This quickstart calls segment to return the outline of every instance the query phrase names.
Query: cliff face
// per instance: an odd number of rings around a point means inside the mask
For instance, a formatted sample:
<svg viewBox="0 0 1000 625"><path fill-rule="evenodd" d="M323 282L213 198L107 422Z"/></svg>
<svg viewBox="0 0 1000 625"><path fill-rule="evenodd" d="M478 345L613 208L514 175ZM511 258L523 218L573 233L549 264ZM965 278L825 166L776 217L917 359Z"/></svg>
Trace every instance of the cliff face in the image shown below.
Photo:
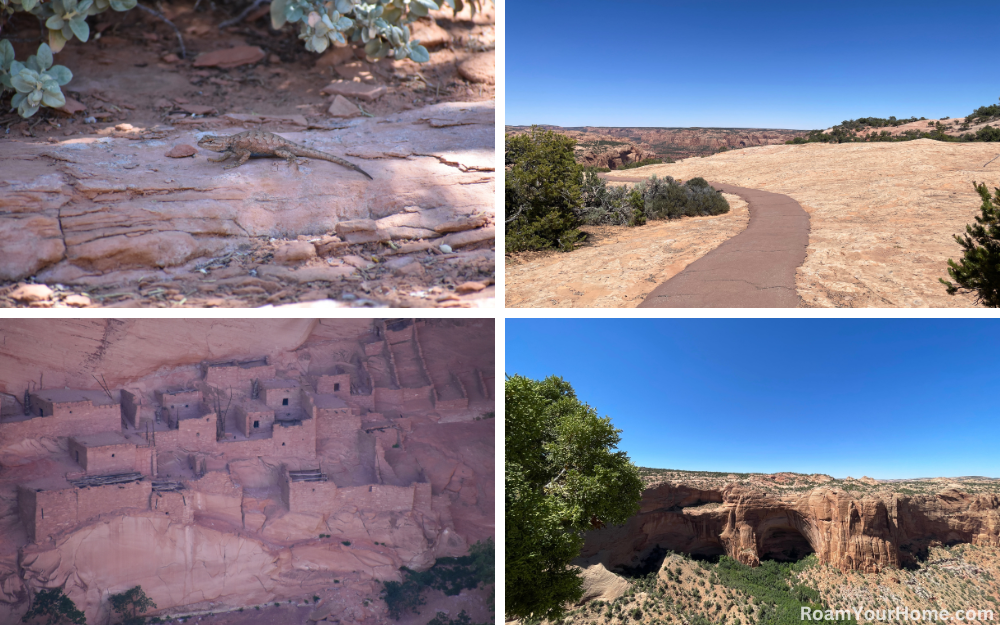
<svg viewBox="0 0 1000 625"><path fill-rule="evenodd" d="M624 165L656 157L656 154L640 146L629 143L621 146L610 146L605 149L584 148L579 145L575 155L577 162L587 166L604 167L611 169L617 169Z"/></svg>
<svg viewBox="0 0 1000 625"><path fill-rule="evenodd" d="M876 573L888 567L899 567L922 555L931 543L965 543L1000 546L1000 498L995 494L969 494L951 487L933 494L912 495L883 492L859 496L838 488L822 487L795 494L774 494L742 484L731 484L719 489L705 490L677 484L662 484L645 490L639 513L622 526L589 532L581 557L581 564L603 563L606 567L634 566L657 547L698 555L726 555L752 566L765 559L794 560L814 552L820 561L842 569Z"/></svg>
<svg viewBox="0 0 1000 625"><path fill-rule="evenodd" d="M317 595L337 610L331 614L343 624L375 618L380 580L401 579L400 566L423 571L441 557L465 555L469 545L493 536L495 515L494 420L477 418L494 409L494 320L133 320L12 320L0 329L0 518L0 623L18 622L39 589L61 587L92 622L109 622L108 596L140 584L163 615L187 611L223 611ZM212 404L220 388L228 400ZM105 395L94 376L110 387Z"/></svg>
<svg viewBox="0 0 1000 625"><path fill-rule="evenodd" d="M610 154L608 162L614 163L613 152L624 150L623 155L633 152L645 154L638 160L654 157L680 159L717 153L721 147L732 149L767 145L782 144L791 139L809 134L806 130L735 128L658 128L636 127L571 127L545 126L543 128L577 139L577 160L583 164L598 165L603 154ZM518 126L507 126L506 132L516 134L528 131L530 127ZM601 165L615 169L615 164ZM635 161L622 159L621 164Z"/></svg>

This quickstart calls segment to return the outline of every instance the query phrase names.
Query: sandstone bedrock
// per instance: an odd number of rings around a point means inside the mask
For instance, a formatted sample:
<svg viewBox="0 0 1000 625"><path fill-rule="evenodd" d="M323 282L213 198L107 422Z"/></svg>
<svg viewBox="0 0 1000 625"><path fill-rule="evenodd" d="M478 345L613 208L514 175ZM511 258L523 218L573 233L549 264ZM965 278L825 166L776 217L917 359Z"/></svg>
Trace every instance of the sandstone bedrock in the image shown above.
<svg viewBox="0 0 1000 625"><path fill-rule="evenodd" d="M931 545L963 543L1000 547L1000 479L968 478L881 482L869 478L838 480L822 475L805 476L796 474L714 477L677 472L665 479L651 480L642 497L640 512L623 525L589 532L578 563L585 567L601 564L608 568L637 565L657 547L702 556L726 555L753 567L763 560L795 560L814 552L820 562L842 569L873 573L909 565L924 557Z"/></svg>
<svg viewBox="0 0 1000 625"><path fill-rule="evenodd" d="M494 411L494 320L150 320L18 320L2 323L0 346L0 622L18 622L36 591L60 586L92 622L108 622L109 596L139 584L159 607L152 615L218 612L280 601L308 602L316 594L327 618L345 623L385 617L377 599L381 581L401 579L401 567L424 571L440 557L465 555L470 544L494 536L494 419L485 417Z"/></svg>
<svg viewBox="0 0 1000 625"><path fill-rule="evenodd" d="M444 103L383 118L363 118L336 123L336 128L305 131L305 120L297 131L280 133L285 139L350 160L376 178L373 182L339 165L313 160L295 170L274 159L255 159L235 170L225 170L221 164L207 161L202 150L195 158L167 158L163 155L176 143L196 145L199 136L189 131L177 131L168 139L130 127L111 136L74 138L58 143L10 143L0 160L5 180L0 189L0 280L20 280L30 276L65 284L86 284L120 271L165 269L234 250L254 237L296 238L333 232L338 223L358 219L377 219L396 215L425 216L422 227L492 211L494 204L494 103ZM213 132L228 135L246 129L238 117L225 117L232 127Z"/></svg>

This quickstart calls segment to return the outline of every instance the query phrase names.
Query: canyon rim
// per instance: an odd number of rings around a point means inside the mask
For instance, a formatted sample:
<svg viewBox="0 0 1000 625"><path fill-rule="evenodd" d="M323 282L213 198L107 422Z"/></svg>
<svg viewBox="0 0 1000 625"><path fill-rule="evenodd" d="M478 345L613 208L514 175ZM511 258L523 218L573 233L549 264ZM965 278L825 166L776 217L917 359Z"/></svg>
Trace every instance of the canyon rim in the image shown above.
<svg viewBox="0 0 1000 625"><path fill-rule="evenodd" d="M107 598L137 585L158 605L147 616L197 615L203 622L344 623L388 621L382 583L404 580L406 570L427 571L443 558L462 558L494 537L494 319L483 319L39 320L7 319L0 328L0 622L19 622L37 591L60 587L92 623L114 622ZM423 623L441 606L454 617L461 607L478 623L492 618L485 585L450 597L431 591Z"/></svg>

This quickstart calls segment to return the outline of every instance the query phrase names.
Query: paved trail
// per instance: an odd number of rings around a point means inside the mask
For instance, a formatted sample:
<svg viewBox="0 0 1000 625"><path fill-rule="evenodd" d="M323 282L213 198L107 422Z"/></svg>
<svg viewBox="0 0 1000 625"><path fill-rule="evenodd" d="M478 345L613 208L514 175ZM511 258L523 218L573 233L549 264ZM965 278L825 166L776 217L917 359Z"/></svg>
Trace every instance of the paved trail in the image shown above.
<svg viewBox="0 0 1000 625"><path fill-rule="evenodd" d="M639 306L643 308L677 307L708 308L724 307L743 308L768 308L797 307L800 301L795 284L796 269L805 261L809 230L809 216L796 201L785 195L720 183L710 182L713 187L722 192L736 194L748 202L750 215L749 225L745 230L691 264L678 274L655 288Z"/></svg>

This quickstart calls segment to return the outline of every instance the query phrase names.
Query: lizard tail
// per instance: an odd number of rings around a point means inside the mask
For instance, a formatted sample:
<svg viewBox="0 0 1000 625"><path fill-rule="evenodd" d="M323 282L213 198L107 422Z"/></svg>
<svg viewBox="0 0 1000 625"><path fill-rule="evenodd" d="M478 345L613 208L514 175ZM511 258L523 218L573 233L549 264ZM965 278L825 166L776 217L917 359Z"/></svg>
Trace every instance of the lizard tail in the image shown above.
<svg viewBox="0 0 1000 625"><path fill-rule="evenodd" d="M355 165L351 164L351 168L360 173L364 175L370 180L374 180L372 176L363 170L359 167Z"/></svg>

